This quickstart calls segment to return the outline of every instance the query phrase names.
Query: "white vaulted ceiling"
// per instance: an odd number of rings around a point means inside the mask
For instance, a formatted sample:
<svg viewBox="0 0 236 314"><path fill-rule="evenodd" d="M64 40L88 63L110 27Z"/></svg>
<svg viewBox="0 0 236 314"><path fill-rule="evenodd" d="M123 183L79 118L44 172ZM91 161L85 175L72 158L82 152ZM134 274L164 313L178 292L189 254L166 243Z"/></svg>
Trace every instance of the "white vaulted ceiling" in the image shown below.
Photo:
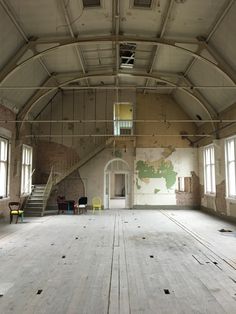
<svg viewBox="0 0 236 314"><path fill-rule="evenodd" d="M171 95L194 120L198 114L203 118L215 117L220 112L236 102L236 63L235 59L236 51L236 0L152 0L152 7L134 7L134 0L100 0L101 6L84 7L82 0L7 0L0 0L0 100L17 111L22 119L29 112L35 117L42 106L53 97L59 88L67 88L65 82L79 79L75 88L83 87L94 88L109 86L138 88L140 92L166 93ZM133 66L122 65L126 59L129 64L133 59Z"/></svg>

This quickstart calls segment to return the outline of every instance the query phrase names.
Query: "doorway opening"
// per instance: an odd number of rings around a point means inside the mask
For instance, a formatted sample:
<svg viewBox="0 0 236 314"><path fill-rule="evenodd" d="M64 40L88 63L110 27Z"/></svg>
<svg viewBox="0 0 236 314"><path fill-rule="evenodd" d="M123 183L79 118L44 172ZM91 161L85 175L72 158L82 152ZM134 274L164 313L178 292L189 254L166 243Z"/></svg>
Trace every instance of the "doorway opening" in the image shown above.
<svg viewBox="0 0 236 314"><path fill-rule="evenodd" d="M130 202L131 198L130 191L130 173L128 164L123 160L118 158L114 159L107 164L104 170L104 207L108 209L109 208L130 208Z"/></svg>

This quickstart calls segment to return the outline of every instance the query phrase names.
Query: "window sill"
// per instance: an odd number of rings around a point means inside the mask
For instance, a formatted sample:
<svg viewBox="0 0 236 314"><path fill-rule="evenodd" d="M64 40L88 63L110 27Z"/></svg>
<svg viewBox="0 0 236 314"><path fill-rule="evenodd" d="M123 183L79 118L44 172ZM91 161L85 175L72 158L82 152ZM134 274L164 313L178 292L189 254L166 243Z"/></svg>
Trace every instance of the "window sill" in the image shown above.
<svg viewBox="0 0 236 314"><path fill-rule="evenodd" d="M20 196L21 198L30 196L31 193L24 193L26 194L21 194Z"/></svg>
<svg viewBox="0 0 236 314"><path fill-rule="evenodd" d="M236 203L236 197L226 197L226 200L230 202L231 203Z"/></svg>
<svg viewBox="0 0 236 314"><path fill-rule="evenodd" d="M0 198L0 202L6 201L10 199L10 197L8 196L6 197Z"/></svg>
<svg viewBox="0 0 236 314"><path fill-rule="evenodd" d="M205 193L204 196L215 198L216 196L216 194L214 193Z"/></svg>

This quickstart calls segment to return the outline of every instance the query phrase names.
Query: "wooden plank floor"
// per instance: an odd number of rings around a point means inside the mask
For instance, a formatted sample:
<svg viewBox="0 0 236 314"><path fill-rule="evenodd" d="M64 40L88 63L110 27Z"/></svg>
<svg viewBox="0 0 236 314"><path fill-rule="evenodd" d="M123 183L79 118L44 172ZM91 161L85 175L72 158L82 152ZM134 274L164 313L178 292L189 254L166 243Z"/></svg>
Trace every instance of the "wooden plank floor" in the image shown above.
<svg viewBox="0 0 236 314"><path fill-rule="evenodd" d="M236 226L196 211L180 210L176 211L132 210L111 210L94 215L90 212L81 216L65 215L28 219L24 224L10 225L0 225L0 313L27 314L37 313L54 314L74 314L149 313L160 314L221 313L231 314L236 313ZM226 234L218 232L222 228L234 231Z"/></svg>

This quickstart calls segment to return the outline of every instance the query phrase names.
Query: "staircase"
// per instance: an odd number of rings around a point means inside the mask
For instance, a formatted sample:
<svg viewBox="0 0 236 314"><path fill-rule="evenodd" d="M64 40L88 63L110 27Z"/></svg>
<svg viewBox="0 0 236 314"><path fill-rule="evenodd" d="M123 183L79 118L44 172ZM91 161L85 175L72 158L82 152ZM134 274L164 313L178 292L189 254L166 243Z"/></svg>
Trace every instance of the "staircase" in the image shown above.
<svg viewBox="0 0 236 314"><path fill-rule="evenodd" d="M106 141L108 142L103 143L95 148L94 150L89 153L84 157L82 159L75 163L67 169L63 171L63 173L57 175L54 179L54 185L59 183L60 182L72 173L77 169L78 169L84 165L98 154L103 150L105 149L108 144L110 144L110 143L112 139L110 139Z"/></svg>
<svg viewBox="0 0 236 314"><path fill-rule="evenodd" d="M47 202L51 192L52 187L59 183L77 169L78 169L84 165L112 143L113 139L109 138L107 141L98 146L92 151L85 156L85 157L71 165L61 173L56 175L55 173L55 169L52 168L46 185L40 184L34 185L32 192L27 201L24 207L24 212L25 216L36 216L40 217L49 214L53 214L57 213L57 210L47 210Z"/></svg>
<svg viewBox="0 0 236 314"><path fill-rule="evenodd" d="M28 198L24 207L24 215L27 216L38 216L38 217L42 215L43 207L43 198L45 190L46 185L41 184L39 185L34 185L32 191L31 195Z"/></svg>

